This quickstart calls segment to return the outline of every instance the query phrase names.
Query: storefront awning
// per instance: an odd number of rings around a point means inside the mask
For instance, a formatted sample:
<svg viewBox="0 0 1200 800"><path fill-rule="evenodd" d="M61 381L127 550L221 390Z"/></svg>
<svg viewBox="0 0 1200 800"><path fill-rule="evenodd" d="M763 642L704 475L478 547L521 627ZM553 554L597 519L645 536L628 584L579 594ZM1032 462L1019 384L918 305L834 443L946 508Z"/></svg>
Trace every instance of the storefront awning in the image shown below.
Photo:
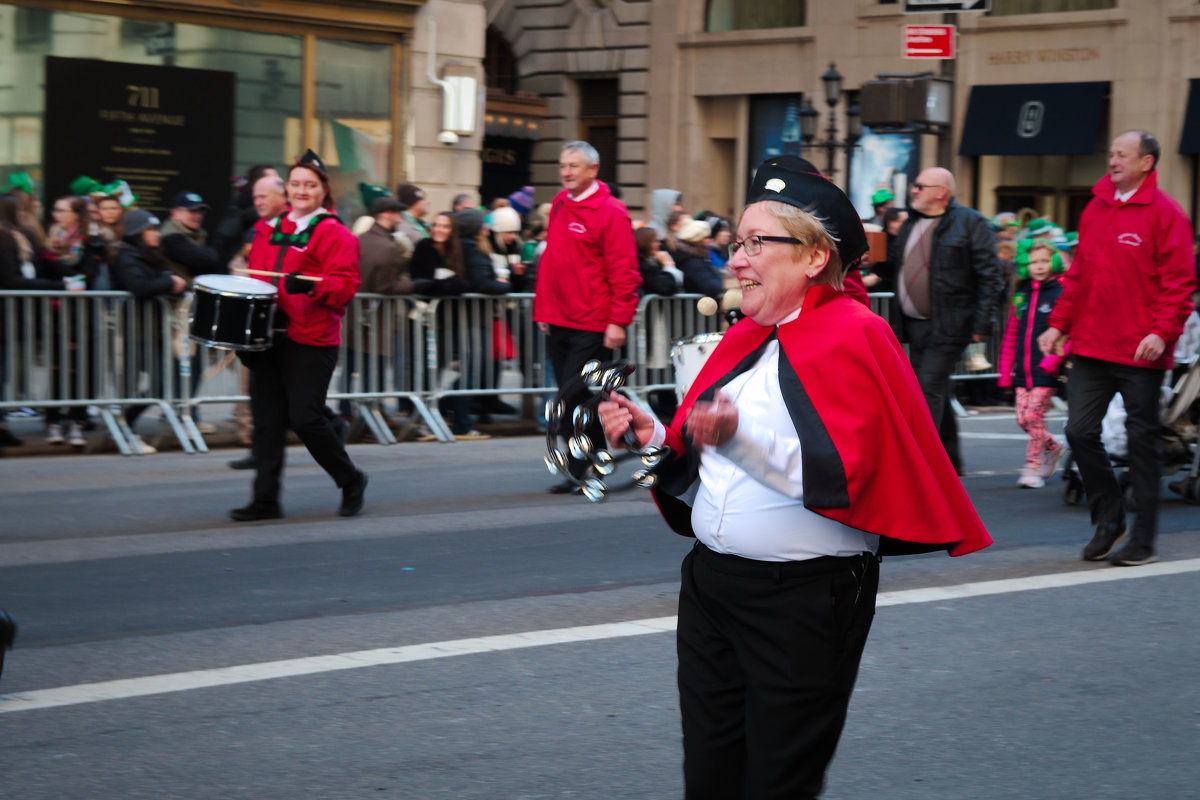
<svg viewBox="0 0 1200 800"><path fill-rule="evenodd" d="M1103 126L1109 82L1087 82L1083 83L1022 84L974 86L971 91L959 151L959 155L1064 155L1089 154L1097 151L1097 138Z"/></svg>
<svg viewBox="0 0 1200 800"><path fill-rule="evenodd" d="M1200 154L1200 79L1192 78L1190 82L1189 94L1185 112L1183 128L1179 150L1180 154Z"/></svg>

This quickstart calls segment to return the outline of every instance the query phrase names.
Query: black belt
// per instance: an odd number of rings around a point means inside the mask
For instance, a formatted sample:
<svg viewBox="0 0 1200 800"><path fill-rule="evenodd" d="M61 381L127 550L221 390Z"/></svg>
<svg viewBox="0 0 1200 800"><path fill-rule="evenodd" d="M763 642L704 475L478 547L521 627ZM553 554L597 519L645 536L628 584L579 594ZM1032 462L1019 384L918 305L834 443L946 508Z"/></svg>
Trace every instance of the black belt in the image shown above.
<svg viewBox="0 0 1200 800"><path fill-rule="evenodd" d="M742 577L772 579L799 577L833 573L848 568L858 568L877 559L875 554L868 552L847 556L823 556L797 561L763 561L730 554L717 553L698 541L694 545L693 551L698 559L702 559L708 567L717 571Z"/></svg>

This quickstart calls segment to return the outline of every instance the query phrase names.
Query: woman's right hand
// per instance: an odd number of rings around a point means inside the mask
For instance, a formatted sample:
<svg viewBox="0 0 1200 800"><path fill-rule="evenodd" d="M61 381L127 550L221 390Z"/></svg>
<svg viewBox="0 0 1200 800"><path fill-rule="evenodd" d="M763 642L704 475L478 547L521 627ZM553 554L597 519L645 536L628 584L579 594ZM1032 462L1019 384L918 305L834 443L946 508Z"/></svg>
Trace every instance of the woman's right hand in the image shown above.
<svg viewBox="0 0 1200 800"><path fill-rule="evenodd" d="M626 432L632 430L641 448L646 447L654 433L655 419L635 403L616 392L609 395L609 399L599 403L597 409L607 442L612 449L621 449L626 446L624 439Z"/></svg>

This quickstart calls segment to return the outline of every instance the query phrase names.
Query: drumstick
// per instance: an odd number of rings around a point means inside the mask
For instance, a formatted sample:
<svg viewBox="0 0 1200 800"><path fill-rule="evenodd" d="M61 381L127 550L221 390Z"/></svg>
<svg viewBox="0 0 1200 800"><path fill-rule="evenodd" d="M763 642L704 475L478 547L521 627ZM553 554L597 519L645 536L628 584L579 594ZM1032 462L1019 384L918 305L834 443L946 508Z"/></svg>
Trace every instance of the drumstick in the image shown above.
<svg viewBox="0 0 1200 800"><path fill-rule="evenodd" d="M235 268L235 272L273 277L291 273L279 273L268 271L245 268ZM299 274L296 276L301 279L318 282L323 280L324 278L320 276L314 276Z"/></svg>

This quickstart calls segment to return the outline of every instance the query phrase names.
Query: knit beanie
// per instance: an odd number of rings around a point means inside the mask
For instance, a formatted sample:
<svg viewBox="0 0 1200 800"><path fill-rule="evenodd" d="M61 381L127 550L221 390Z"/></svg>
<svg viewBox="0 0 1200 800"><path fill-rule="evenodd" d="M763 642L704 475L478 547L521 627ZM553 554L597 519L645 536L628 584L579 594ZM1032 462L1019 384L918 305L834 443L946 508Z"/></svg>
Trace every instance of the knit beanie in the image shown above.
<svg viewBox="0 0 1200 800"><path fill-rule="evenodd" d="M507 198L513 207L522 217L530 213L534 207L534 187L530 186L524 186L519 190L510 194Z"/></svg>
<svg viewBox="0 0 1200 800"><path fill-rule="evenodd" d="M522 221L521 216L515 208L511 207L502 207L494 210L491 214L490 226L492 230L498 233L505 233L510 232L515 233L521 231Z"/></svg>
<svg viewBox="0 0 1200 800"><path fill-rule="evenodd" d="M160 224L160 220L149 212L143 209L133 209L125 214L123 218L123 234L125 238L130 238L138 236L145 230Z"/></svg>
<svg viewBox="0 0 1200 800"><path fill-rule="evenodd" d="M484 223L484 214L477 209L466 209L456 212L453 216L457 225L460 237L467 238L473 238L478 235Z"/></svg>

